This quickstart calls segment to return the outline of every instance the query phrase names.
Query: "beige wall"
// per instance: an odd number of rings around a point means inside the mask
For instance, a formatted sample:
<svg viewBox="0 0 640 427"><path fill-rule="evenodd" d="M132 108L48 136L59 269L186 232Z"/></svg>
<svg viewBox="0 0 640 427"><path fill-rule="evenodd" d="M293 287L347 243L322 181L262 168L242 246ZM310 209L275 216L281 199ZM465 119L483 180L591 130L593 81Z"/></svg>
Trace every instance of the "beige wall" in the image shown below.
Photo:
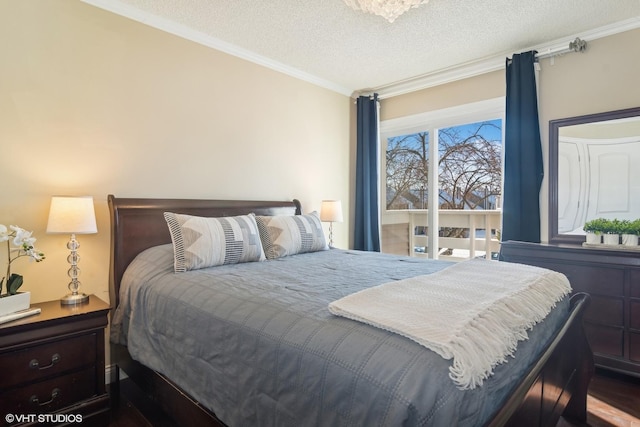
<svg viewBox="0 0 640 427"><path fill-rule="evenodd" d="M427 112L495 98L505 95L504 71L497 71L470 78L394 97L381 100L380 119L385 120Z"/></svg>
<svg viewBox="0 0 640 427"><path fill-rule="evenodd" d="M541 70L539 76L539 110L545 170L548 160L548 124L550 120L640 106L640 85L637 80L640 75L640 30L633 30L589 42L586 53L571 53L553 58L548 58L540 60ZM504 71L499 71L387 99L381 100L381 119L385 120L493 98L505 95ZM542 240L548 241L548 182L544 179L541 192Z"/></svg>
<svg viewBox="0 0 640 427"><path fill-rule="evenodd" d="M22 0L0 2L0 159L0 224L15 224L34 231L38 248L48 256L40 265L19 259L12 270L25 276L24 290L31 290L33 302L59 298L67 292L66 236L46 235L45 230L51 194L92 195L95 200L99 234L79 236L83 291L96 294L108 302L109 224L106 196L110 193L123 197L157 197L301 200L305 212L318 209L323 198L343 199L345 211L349 206L351 166L350 125L351 102L349 98L74 0ZM336 245L348 246L349 211L345 223L334 225Z"/></svg>
<svg viewBox="0 0 640 427"><path fill-rule="evenodd" d="M539 110L545 171L548 159L549 121L552 120L640 106L640 85L638 81L640 74L640 29L626 32L589 42L586 52L569 54L552 59L548 58L541 61L541 70L539 84L539 94L540 106ZM542 184L541 197L542 220L541 237L544 241L548 241L548 183L546 173Z"/></svg>
<svg viewBox="0 0 640 427"><path fill-rule="evenodd" d="M0 224L16 224L34 231L38 247L48 255L41 265L18 260L13 270L26 276L23 289L32 291L34 302L58 298L67 291L66 237L44 234L51 194L93 195L96 202L99 234L80 237L83 289L108 300L109 225L106 197L110 192L119 196L272 199L300 198L306 211L318 209L324 197L353 201L354 106L349 98L73 0L24 0L0 2L0 159ZM640 105L640 30L635 30L591 42L586 53L541 60L540 111L545 161L549 120ZM384 120L505 95L502 71L382 100L380 117ZM349 203L344 203L346 223L334 226L336 245L349 246ZM543 185L543 239L546 235L546 181Z"/></svg>

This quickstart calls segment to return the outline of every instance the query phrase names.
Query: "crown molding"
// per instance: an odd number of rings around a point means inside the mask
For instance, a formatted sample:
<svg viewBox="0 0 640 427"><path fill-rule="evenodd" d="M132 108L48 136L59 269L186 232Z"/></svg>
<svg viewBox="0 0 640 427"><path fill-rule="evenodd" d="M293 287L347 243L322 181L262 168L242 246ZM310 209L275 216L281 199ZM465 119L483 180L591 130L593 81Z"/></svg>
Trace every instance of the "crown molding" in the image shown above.
<svg viewBox="0 0 640 427"><path fill-rule="evenodd" d="M353 97L373 93L377 93L380 99L388 98L428 88L499 70L504 69L506 58L518 52L505 52L501 54L465 63L412 78L371 89L354 92ZM539 45L521 49L521 52L536 50L539 56L549 56L558 55L569 51L568 43L578 37L586 41L590 41L635 29L640 28L640 17L637 17L594 29Z"/></svg>
<svg viewBox="0 0 640 427"><path fill-rule="evenodd" d="M164 18L150 14L117 0L80 0L83 2L102 9L183 38L265 67L285 74L298 79L349 97L353 91L335 83L318 77L282 63L268 58L219 39Z"/></svg>
<svg viewBox="0 0 640 427"><path fill-rule="evenodd" d="M504 69L506 57L518 52L509 51L489 57L457 65L400 81L375 87L353 91L340 85L263 56L164 18L144 12L118 0L80 0L83 2L158 29L243 59L332 91L355 98L377 92L380 99L388 98ZM522 49L520 51L537 50L540 56L551 56L568 52L568 43L578 37L588 42L600 38L635 29L640 28L640 16L622 21L543 44Z"/></svg>

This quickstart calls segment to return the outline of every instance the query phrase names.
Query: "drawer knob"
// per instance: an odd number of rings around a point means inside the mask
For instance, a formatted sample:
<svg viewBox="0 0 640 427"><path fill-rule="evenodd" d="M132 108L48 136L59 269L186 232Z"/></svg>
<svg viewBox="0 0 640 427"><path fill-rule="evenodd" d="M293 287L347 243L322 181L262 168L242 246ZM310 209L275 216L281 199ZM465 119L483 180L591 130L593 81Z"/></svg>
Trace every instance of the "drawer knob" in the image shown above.
<svg viewBox="0 0 640 427"><path fill-rule="evenodd" d="M44 370L52 367L61 360L60 354L56 353L51 356L51 361L48 365L42 366L40 366L40 362L36 359L32 359L29 363L29 367L32 369Z"/></svg>
<svg viewBox="0 0 640 427"><path fill-rule="evenodd" d="M30 398L30 403L33 405L41 406L45 406L51 404L60 394L60 389L56 388L54 388L51 393L51 397L48 401L40 403L39 399L36 395L32 395Z"/></svg>

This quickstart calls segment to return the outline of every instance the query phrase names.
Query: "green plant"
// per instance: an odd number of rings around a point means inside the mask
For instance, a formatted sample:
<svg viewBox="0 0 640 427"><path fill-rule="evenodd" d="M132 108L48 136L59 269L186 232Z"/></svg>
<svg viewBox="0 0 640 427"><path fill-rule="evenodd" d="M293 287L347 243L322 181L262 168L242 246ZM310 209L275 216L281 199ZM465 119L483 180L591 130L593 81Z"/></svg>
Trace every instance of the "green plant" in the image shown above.
<svg viewBox="0 0 640 427"><path fill-rule="evenodd" d="M585 232L592 232L596 234L622 234L627 233L630 229L638 230L638 234L640 234L640 221L634 228L631 221L626 220L598 218L586 222L583 228Z"/></svg>
<svg viewBox="0 0 640 427"><path fill-rule="evenodd" d="M596 234L600 234L605 233L608 228L608 223L609 221L603 218L598 218L586 222L583 228L585 232L591 232Z"/></svg>
<svg viewBox="0 0 640 427"><path fill-rule="evenodd" d="M623 222L623 221L616 219L612 219L614 220L608 220L607 223L607 227L604 231L604 233L609 234L621 234L624 227Z"/></svg>
<svg viewBox="0 0 640 427"><path fill-rule="evenodd" d="M629 232L629 234L634 234L640 236L640 219L637 219L633 221L630 221Z"/></svg>
<svg viewBox="0 0 640 427"><path fill-rule="evenodd" d="M23 277L15 273L11 274L11 263L20 258L26 256L37 262L39 262L45 259L44 253L37 251L33 245L36 240L32 235L32 233L13 225L9 227L10 231L2 224L0 224L0 242L7 241L7 271L6 275L0 282L0 297L2 294L2 287L6 280L7 294L14 295L23 283ZM15 247L11 248L10 243L13 243Z"/></svg>
<svg viewBox="0 0 640 427"><path fill-rule="evenodd" d="M627 220L621 220L620 223L619 233L622 234L635 234L633 227L633 221Z"/></svg>

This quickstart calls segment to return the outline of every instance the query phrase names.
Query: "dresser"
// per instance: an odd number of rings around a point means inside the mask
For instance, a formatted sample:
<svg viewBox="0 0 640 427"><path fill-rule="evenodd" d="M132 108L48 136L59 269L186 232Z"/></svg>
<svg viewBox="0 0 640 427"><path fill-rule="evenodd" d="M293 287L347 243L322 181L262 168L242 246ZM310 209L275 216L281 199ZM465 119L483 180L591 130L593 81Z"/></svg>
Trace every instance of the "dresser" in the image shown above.
<svg viewBox="0 0 640 427"><path fill-rule="evenodd" d="M591 303L584 316L584 325L589 343L594 353L595 362L597 366L640 377L640 251L626 251L586 248L576 245L551 245L508 241L501 244L501 255L503 260L543 267L563 273L568 277L574 292L585 292L591 294Z"/></svg>
<svg viewBox="0 0 640 427"><path fill-rule="evenodd" d="M58 300L30 305L41 309L42 313L0 325L0 425L26 425L52 421L54 425L66 422L95 426L108 425L110 418L109 398L105 386L105 332L109 305L92 294L87 304L75 306L62 306Z"/></svg>

